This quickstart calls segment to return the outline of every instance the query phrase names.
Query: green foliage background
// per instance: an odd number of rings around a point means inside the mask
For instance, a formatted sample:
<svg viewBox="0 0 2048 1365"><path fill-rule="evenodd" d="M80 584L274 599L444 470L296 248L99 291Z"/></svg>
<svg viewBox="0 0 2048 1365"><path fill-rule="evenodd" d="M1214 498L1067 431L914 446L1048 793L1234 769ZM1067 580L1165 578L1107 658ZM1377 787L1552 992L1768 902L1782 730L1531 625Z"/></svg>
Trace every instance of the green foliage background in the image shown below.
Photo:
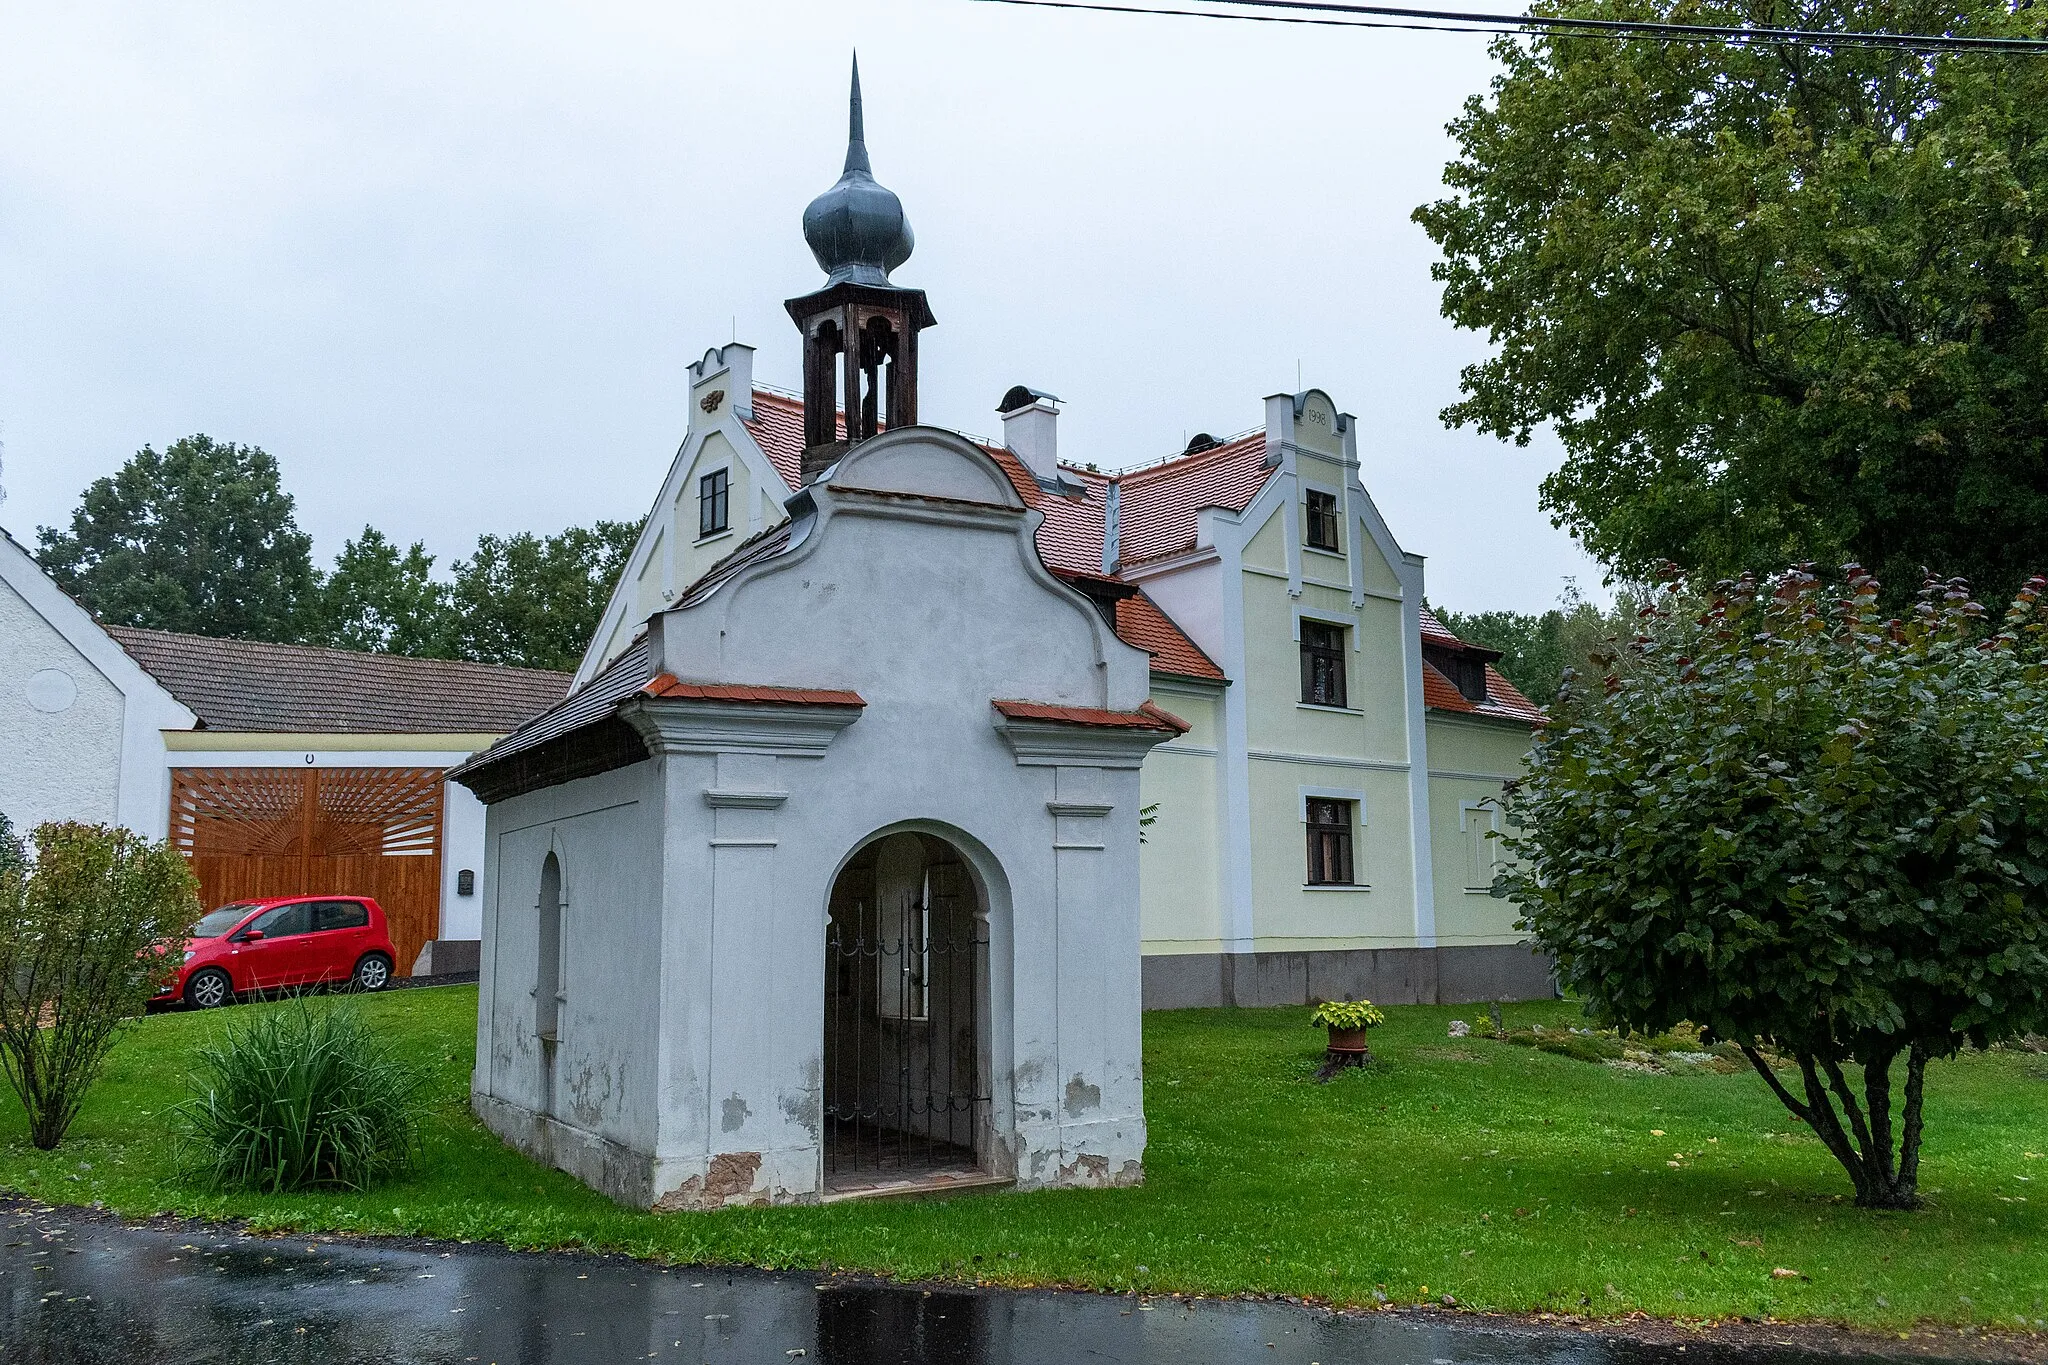
<svg viewBox="0 0 2048 1365"><path fill-rule="evenodd" d="M640 530L640 522L604 521L551 534L481 535L471 556L456 560L443 578L422 542L401 549L373 526L345 545L327 574L317 569L274 458L262 450L194 435L157 452L145 446L116 473L88 486L68 528L40 528L37 560L62 587L104 622L160 630L562 670L577 666Z"/></svg>

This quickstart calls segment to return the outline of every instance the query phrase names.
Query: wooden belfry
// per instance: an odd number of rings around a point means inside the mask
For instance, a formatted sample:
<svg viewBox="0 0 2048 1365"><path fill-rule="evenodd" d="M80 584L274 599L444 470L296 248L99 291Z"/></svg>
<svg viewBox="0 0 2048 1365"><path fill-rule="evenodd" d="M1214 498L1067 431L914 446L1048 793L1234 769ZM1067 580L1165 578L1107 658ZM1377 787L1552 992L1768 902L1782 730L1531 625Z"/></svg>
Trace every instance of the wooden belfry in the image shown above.
<svg viewBox="0 0 2048 1365"><path fill-rule="evenodd" d="M786 301L786 307L803 335L805 438L802 478L811 483L853 444L884 431L917 424L917 333L936 323L922 290L891 285L888 274L910 257L915 239L897 196L874 180L865 146L857 57L851 86L849 146L841 179L808 206L802 219L806 240L828 278L822 290Z"/></svg>

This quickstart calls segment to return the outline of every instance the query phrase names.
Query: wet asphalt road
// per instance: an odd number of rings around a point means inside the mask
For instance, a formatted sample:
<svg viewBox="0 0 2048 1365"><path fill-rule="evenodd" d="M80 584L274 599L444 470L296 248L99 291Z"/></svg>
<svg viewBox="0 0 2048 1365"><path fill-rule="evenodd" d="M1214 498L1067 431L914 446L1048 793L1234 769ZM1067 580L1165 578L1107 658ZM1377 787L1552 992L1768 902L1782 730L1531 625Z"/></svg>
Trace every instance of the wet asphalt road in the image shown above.
<svg viewBox="0 0 2048 1365"><path fill-rule="evenodd" d="M1422 1323L1388 1316L1343 1316L1282 1304L1153 1300L1071 1293L919 1289L826 1279L810 1274L708 1271L597 1257L519 1254L477 1247L415 1249L265 1237L194 1226L132 1228L104 1219L0 1205L0 1360L12 1365L100 1362L344 1365L375 1362L547 1365L640 1361L830 1365L1035 1365L1041 1362L1135 1365L1350 1365L1635 1365L1654 1360L1700 1365L1795 1365L1822 1357L1695 1345L1685 1352L1579 1334Z"/></svg>

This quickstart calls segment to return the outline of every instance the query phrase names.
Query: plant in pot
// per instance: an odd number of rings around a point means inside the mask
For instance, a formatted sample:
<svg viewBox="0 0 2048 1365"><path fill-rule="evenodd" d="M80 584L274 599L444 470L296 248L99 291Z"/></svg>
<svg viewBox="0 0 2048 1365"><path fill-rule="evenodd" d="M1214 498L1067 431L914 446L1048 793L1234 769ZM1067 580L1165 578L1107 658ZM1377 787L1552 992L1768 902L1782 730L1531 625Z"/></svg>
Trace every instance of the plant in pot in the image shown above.
<svg viewBox="0 0 2048 1365"><path fill-rule="evenodd" d="M1367 1040L1367 1030L1384 1022L1384 1013L1369 1001L1326 1001L1315 1006L1310 1015L1310 1023L1328 1028L1328 1040L1324 1070L1326 1076L1346 1066L1361 1066L1372 1060Z"/></svg>

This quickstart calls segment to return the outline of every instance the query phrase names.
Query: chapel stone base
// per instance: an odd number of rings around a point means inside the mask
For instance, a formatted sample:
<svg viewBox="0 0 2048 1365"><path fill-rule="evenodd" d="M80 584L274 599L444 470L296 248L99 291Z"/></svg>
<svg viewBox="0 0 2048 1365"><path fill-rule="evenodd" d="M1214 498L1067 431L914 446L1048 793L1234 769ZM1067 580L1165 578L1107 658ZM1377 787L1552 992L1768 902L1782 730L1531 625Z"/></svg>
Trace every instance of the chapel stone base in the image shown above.
<svg viewBox="0 0 2048 1365"><path fill-rule="evenodd" d="M1525 944L1224 954L1147 955L1142 962L1143 1006L1146 1010L1230 1006L1252 1007L1307 1004L1322 1000L1369 999L1380 1005L1439 1004L1552 999L1556 993L1550 960Z"/></svg>

